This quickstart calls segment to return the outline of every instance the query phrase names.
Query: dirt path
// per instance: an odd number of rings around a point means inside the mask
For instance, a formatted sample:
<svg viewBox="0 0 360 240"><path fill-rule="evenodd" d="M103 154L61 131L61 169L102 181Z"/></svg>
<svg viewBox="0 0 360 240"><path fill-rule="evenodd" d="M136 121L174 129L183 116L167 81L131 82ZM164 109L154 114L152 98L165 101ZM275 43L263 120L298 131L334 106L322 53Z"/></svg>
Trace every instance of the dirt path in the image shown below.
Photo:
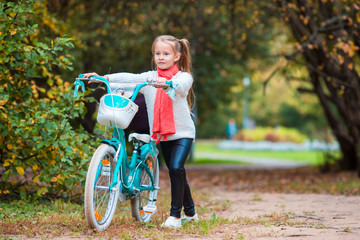
<svg viewBox="0 0 360 240"><path fill-rule="evenodd" d="M217 215L233 220L241 218L260 218L265 220L269 216L275 217L279 215L279 221L274 224L269 225L265 224L258 224L254 226L248 226L239 224L232 227L222 234L219 233L214 236L214 239L223 239L226 234L230 237L242 236L246 239L276 239L315 240L323 239L330 240L337 240L342 239L351 240L360 239L360 196L352 196L320 194L287 194L265 193L249 193L238 191L220 191L211 194L211 200L215 201L224 202L229 201L230 206L224 211L219 212ZM282 216L288 218L292 225L282 221Z"/></svg>
<svg viewBox="0 0 360 240"><path fill-rule="evenodd" d="M265 239L324 240L356 240L360 239L360 196L354 196L306 193L315 190L310 188L316 183L320 185L324 182L324 192L329 191L342 179L350 179L349 175L322 175L315 171L289 170L262 170L243 167L236 170L233 165L231 172L226 168L213 167L202 171L197 168L188 168L189 181L192 188L209 195L209 202L216 203L221 210L215 211L217 216L226 218L237 223L226 225L223 230L211 235L211 239ZM291 193L294 186L305 193ZM268 218L274 219L279 218L275 222L267 223ZM277 187L272 190L271 186L277 181ZM210 186L217 190L209 193ZM247 222L255 220L259 223L253 224ZM210 218L212 213L201 217ZM278 191L281 193L270 193ZM326 187L326 182L330 183ZM200 201L200 205L205 204Z"/></svg>

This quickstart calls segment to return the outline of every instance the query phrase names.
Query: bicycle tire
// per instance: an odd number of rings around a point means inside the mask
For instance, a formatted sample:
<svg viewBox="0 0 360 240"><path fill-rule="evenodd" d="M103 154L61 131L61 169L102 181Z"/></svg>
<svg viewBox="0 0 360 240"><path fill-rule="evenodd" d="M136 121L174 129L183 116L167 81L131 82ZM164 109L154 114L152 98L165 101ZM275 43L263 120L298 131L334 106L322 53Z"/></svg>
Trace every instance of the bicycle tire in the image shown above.
<svg viewBox="0 0 360 240"><path fill-rule="evenodd" d="M113 181L113 174L116 163L114 160L115 150L114 148L106 144L101 144L94 153L89 166L86 179L84 197L84 204L86 219L90 228L95 228L101 231L105 230L111 222L115 212L120 190L119 188L120 182L118 178L118 183L113 191L110 191L110 186Z"/></svg>
<svg viewBox="0 0 360 240"><path fill-rule="evenodd" d="M153 157L149 154L148 154L145 160L152 171L153 176L154 180L154 184L156 187L156 189L152 190L141 191L139 194L141 194L141 205L139 199L139 195L131 199L131 209L132 215L134 219L143 223L149 222L152 216L156 211L156 202L158 192L157 188L159 183L159 167L158 163L157 156ZM147 172L142 168L141 174L141 178L140 185L147 185L151 184L151 179ZM155 211L151 212L147 211L146 210L145 206L151 206Z"/></svg>

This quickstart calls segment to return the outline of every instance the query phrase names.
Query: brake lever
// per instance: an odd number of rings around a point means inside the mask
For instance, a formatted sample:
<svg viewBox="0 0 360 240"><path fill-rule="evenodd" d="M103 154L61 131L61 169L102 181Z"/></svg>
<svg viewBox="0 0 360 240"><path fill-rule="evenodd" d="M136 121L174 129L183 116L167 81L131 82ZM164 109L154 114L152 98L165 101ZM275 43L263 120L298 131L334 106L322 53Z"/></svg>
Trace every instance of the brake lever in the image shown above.
<svg viewBox="0 0 360 240"><path fill-rule="evenodd" d="M82 91L85 92L85 87L84 83L80 80L77 79L74 84L75 84L74 97L73 95L74 99L77 95L79 87L81 87Z"/></svg>

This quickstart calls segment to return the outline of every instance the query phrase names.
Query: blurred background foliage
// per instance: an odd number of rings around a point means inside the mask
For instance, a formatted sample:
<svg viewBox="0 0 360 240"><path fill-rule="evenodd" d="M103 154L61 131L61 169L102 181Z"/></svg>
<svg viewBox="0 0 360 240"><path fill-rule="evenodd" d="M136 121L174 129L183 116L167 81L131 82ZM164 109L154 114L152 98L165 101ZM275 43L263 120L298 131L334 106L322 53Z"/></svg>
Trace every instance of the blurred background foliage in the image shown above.
<svg viewBox="0 0 360 240"><path fill-rule="evenodd" d="M263 95L263 82L282 51L288 48L289 33L284 26L279 24L279 18L275 14L274 4L266 1L255 2L243 1L173 1L170 5L163 1L94 1L75 1L53 1L47 5L58 17L68 24L68 33L77 39L74 43L78 46L71 50L71 54L74 58L74 71L64 75L66 79L72 81L74 73L94 71L103 74L124 71L136 73L152 69L150 48L154 38L161 34L170 34L180 38L186 38L191 42L195 80L196 104L198 138L219 138L226 136L225 129L228 119L234 117L240 125L243 104L242 99L242 79L246 76L251 76L252 105L251 110L254 120L260 125L269 126L282 125L299 128L311 137L318 137L323 131L312 131L320 125L325 123L320 107L315 104L307 108L312 109L312 118L320 121L309 123L306 118L308 111L298 108L304 104L293 101L293 105L285 104L280 108L281 104L296 96L295 88L288 88L285 81L282 81L281 100L270 103L266 100L273 95L278 95L278 83L274 81L268 87L267 95ZM302 116L302 121L292 121L286 118L287 111ZM315 103L316 99L310 97L309 103ZM285 79L280 74L277 79Z"/></svg>
<svg viewBox="0 0 360 240"><path fill-rule="evenodd" d="M354 103L359 102L359 39L360 5L351 0L337 1L330 0L314 1L281 1L213 0L205 1L179 0L169 1L53 0L4 1L0 0L0 117L1 137L0 142L1 190L25 196L29 189L26 182L18 180L18 176L31 177L38 197L49 192L55 195L71 196L72 190L83 183L86 166L96 144L92 134L86 133L79 123L87 110L83 104L92 99L82 97L76 101L71 97L74 78L80 73L93 71L103 74L124 71L138 73L152 69L150 48L154 38L163 33L190 40L193 59L196 99L195 111L198 138L224 138L226 124L231 117L241 126L244 107L244 91L243 78L249 76L252 84L246 90L250 97L250 107L249 116L257 126L269 127L280 126L295 128L309 138L342 140L342 151L346 152L343 163L346 169L356 169L359 149L359 106Z"/></svg>

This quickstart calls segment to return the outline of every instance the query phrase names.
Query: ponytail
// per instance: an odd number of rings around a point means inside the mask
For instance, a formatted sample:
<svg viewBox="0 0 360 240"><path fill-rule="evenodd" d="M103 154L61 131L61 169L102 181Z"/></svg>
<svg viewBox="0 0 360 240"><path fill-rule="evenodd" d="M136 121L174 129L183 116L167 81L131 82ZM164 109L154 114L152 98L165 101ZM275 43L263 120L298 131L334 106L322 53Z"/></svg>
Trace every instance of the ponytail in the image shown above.
<svg viewBox="0 0 360 240"><path fill-rule="evenodd" d="M184 39L181 39L177 41L180 45L180 51L179 51L181 55L179 60L177 64L178 64L179 69L184 72L187 72L192 75L192 66L190 50L190 44L188 40ZM187 99L190 110L192 110L195 106L196 97L194 92L193 87L191 87L187 96Z"/></svg>
<svg viewBox="0 0 360 240"><path fill-rule="evenodd" d="M178 39L179 48L180 58L177 64L178 64L179 69L184 72L188 72L188 73L192 74L192 67L190 51L190 45L188 41L189 40L183 39L179 40Z"/></svg>

